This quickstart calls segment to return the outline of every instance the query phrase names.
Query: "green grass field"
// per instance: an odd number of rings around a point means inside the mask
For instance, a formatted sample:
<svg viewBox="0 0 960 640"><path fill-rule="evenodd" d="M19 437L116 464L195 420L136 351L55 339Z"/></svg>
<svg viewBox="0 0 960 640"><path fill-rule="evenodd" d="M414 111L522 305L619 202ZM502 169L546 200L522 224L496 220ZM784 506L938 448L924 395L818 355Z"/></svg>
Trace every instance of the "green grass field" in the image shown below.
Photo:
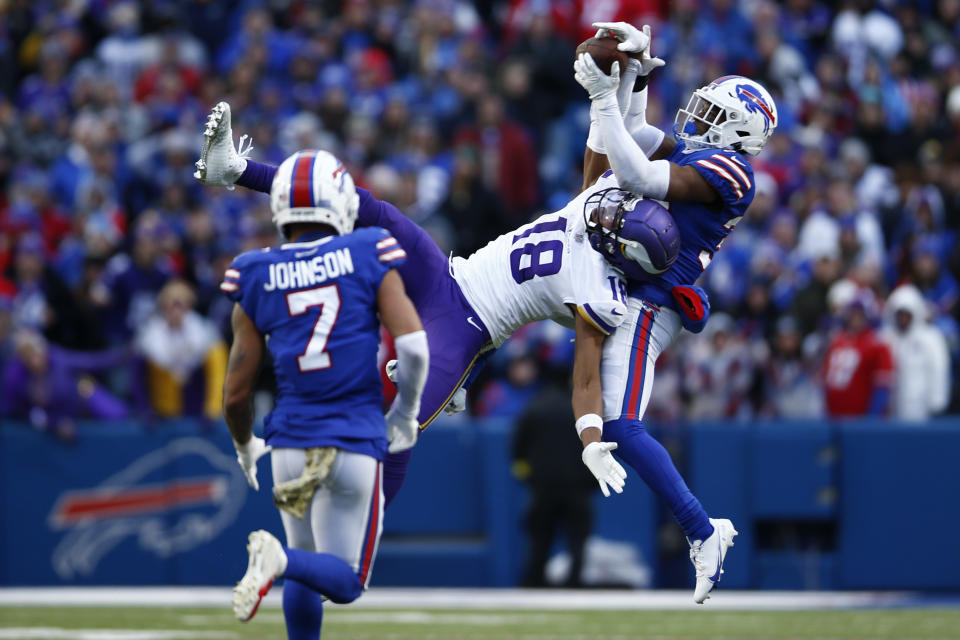
<svg viewBox="0 0 960 640"><path fill-rule="evenodd" d="M886 639L905 640L960 639L960 609L872 609L829 611L711 611L707 609L692 611L427 611L336 608L325 613L323 640L480 640L495 639L518 640L652 640L845 639L865 640ZM30 607L0 607L0 639L33 640L210 640L258 638L262 639L285 638L281 612L275 608L261 611L249 624L236 623L229 609L191 608Z"/></svg>

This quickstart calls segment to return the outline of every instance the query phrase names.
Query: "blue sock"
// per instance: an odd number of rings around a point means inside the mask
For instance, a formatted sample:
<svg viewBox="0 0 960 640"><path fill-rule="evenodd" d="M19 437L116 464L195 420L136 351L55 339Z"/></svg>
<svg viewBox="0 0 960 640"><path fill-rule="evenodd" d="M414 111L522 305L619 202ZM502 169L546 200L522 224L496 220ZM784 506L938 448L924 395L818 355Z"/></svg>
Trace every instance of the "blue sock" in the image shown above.
<svg viewBox="0 0 960 640"><path fill-rule="evenodd" d="M288 640L317 640L320 636L323 612L321 594L302 583L291 578L284 579L282 598L283 610L287 631Z"/></svg>
<svg viewBox="0 0 960 640"><path fill-rule="evenodd" d="M277 167L248 159L246 168L236 182L237 185L266 193L270 193L273 179L277 171Z"/></svg>
<svg viewBox="0 0 960 640"><path fill-rule="evenodd" d="M704 540L713 534L713 528L704 509L689 489L664 447L647 432L638 420L619 419L603 423L603 440L610 442L617 442L618 446L614 453L637 471L646 484L662 499L666 501L672 513L689 540Z"/></svg>
<svg viewBox="0 0 960 640"><path fill-rule="evenodd" d="M318 553L284 547L289 562L283 576L302 583L320 594L326 596L335 603L342 604L351 602L361 595L363 586L358 576L348 564L336 556L326 553Z"/></svg>

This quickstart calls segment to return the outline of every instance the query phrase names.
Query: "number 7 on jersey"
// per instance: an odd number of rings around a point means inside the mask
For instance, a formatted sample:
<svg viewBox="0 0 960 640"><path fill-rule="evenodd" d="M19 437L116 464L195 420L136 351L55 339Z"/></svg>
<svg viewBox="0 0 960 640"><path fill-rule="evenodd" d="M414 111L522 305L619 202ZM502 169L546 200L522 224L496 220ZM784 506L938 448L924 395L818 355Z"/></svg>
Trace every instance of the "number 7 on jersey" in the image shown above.
<svg viewBox="0 0 960 640"><path fill-rule="evenodd" d="M311 308L319 306L320 310L311 335L304 351L297 359L298 366L301 373L315 371L329 368L332 364L329 352L325 350L328 340L336 322L341 304L338 288L336 284L309 289L291 292L286 295L289 316L295 317L307 313Z"/></svg>

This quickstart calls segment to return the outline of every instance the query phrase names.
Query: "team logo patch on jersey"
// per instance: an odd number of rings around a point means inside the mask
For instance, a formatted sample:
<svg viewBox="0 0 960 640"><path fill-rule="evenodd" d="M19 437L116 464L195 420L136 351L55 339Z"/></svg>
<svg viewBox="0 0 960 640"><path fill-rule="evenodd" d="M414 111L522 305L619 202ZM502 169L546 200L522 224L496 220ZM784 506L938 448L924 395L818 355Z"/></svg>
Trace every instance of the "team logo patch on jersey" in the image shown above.
<svg viewBox="0 0 960 640"><path fill-rule="evenodd" d="M776 125L775 119L770 108L757 93L754 88L746 84L741 84L736 86L736 95L750 113L759 113L763 114L765 127L764 132L765 134L769 133L770 127Z"/></svg>

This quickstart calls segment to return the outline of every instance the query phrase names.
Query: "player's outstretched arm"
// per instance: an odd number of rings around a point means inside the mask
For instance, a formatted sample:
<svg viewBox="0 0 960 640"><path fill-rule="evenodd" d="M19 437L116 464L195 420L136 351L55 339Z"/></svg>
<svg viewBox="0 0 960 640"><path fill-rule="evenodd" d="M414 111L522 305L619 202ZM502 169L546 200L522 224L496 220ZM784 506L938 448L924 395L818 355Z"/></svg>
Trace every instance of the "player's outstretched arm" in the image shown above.
<svg viewBox="0 0 960 640"><path fill-rule="evenodd" d="M396 270L392 269L384 276L378 291L377 304L382 322L393 337L397 355L396 379L397 395L386 417L390 453L394 453L411 448L415 444L419 428L418 417L422 392L424 388L429 367L429 353L427 337L413 303L406 294L402 280Z"/></svg>
<svg viewBox="0 0 960 640"><path fill-rule="evenodd" d="M616 93L619 83L618 66L615 62L610 75L604 74L597 66L590 55L585 53L580 55L574 64L575 78L588 92L596 110L607 157L621 187L638 194L659 200L680 201L692 201L712 204L720 201L720 194L692 167L675 165L663 159L650 160L627 130L616 100Z"/></svg>
<svg viewBox="0 0 960 640"><path fill-rule="evenodd" d="M575 343L572 400L577 430L583 444L582 460L597 480L604 496L609 497L609 487L617 493L622 493L626 475L625 470L613 457L610 452L617 447L616 443L602 442L602 393L600 367L604 335L577 313L575 329Z"/></svg>
<svg viewBox="0 0 960 640"><path fill-rule="evenodd" d="M229 356L223 392L224 417L229 428L238 454L238 460L246 475L250 486L255 490L259 489L257 477L257 460L270 450L261 438L254 436L252 432L253 412L253 393L258 372L262 363L265 346L263 337L240 304L234 304L231 320L234 337Z"/></svg>
<svg viewBox="0 0 960 640"><path fill-rule="evenodd" d="M644 25L641 30L625 22L597 22L592 25L598 29L597 37L608 35L621 41L617 48L629 54L628 66L620 80L617 92L617 101L627 130L648 157L654 159L665 158L673 148L672 140L666 139L662 131L646 122L645 115L647 104L647 88L650 72L665 65L665 61L651 54L652 35L650 25ZM596 107L591 105L591 124L584 160L584 189L591 185L610 167L599 126Z"/></svg>

